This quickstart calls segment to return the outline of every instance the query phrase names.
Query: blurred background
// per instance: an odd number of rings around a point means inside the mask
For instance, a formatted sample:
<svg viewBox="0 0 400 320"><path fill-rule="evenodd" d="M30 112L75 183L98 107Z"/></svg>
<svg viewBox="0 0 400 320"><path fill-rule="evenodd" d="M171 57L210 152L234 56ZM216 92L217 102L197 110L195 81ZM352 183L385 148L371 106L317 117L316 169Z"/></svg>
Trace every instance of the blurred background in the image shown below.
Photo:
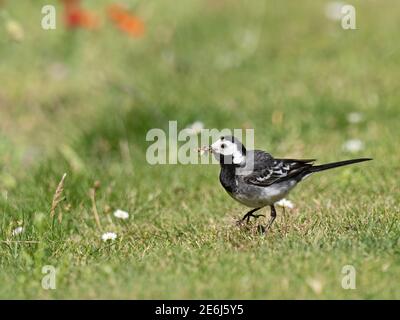
<svg viewBox="0 0 400 320"><path fill-rule="evenodd" d="M369 167L338 171L311 182L292 198L303 211L293 218L298 223L309 210L326 209L339 225L344 222L334 213L346 207L361 228L395 225L390 229L360 229L359 238L344 238L342 245L353 253L350 245L365 240L354 260L369 254L378 257L380 252L387 252L389 262L379 260L367 278L372 278L385 263L399 268L393 255L398 239L398 224L394 217L398 214L399 134L399 1L350 1L356 9L356 31L341 28L341 2L307 0L301 1L185 0L168 1L70 0L59 1L25 0L14 1L0 0L0 205L2 216L1 236L9 244L1 246L1 266L13 275L0 289L2 296L10 297L11 288L17 297L37 297L35 279L40 277L38 266L49 261L59 265L67 292L39 293L45 297L148 297L214 297L217 291L225 297L304 297L321 295L318 279L294 292L290 284L281 295L257 293L257 279L247 275L235 286L226 286L225 270L194 266L183 257L180 263L189 267L175 273L175 251L166 267L155 258L130 278L105 276L104 287L94 288L90 275L102 262L107 268L102 274L118 269L120 259L144 257L147 251L170 258L170 245L195 247L211 224L217 238L227 218L241 214L244 209L230 200L218 186L218 166L149 166L146 161L146 133L153 128L168 130L168 120L178 120L178 130L199 122L206 128L255 128L255 146L279 157L317 158L322 162L365 156L376 158ZM92 205L88 192L96 181L101 185L96 202L105 229L117 230L119 239L114 252L102 247L91 212ZM64 171L67 175L63 226L54 231L46 221L54 191ZM49 3L56 7L56 30L42 30L42 6ZM42 239L44 245L12 245L11 231L22 225L26 231L21 237L23 241ZM110 212L120 207L129 211L136 219L123 226L112 220ZM395 291L382 285L374 291L360 292L355 297L394 297ZM154 266L166 269L163 279L158 282L166 291L152 287L153 278L147 277ZM81 275L68 269L69 264L83 268L89 289L72 284ZM202 287L203 280L220 272L220 291ZM322 236L313 240L333 246L339 235L327 235L321 226ZM226 240L231 261L241 247L229 236ZM185 285L191 267L202 275ZM261 249L248 249L252 255L243 257L243 264L248 264ZM332 290L323 297L340 297L343 293ZM121 289L131 279L138 287ZM387 241L384 248L372 239ZM275 284L281 286L286 280L279 278ZM333 255L329 250L320 262ZM197 256L202 262L208 252ZM181 236L190 242L182 245ZM391 283L389 276L381 283ZM349 203L357 207L352 212ZM345 207L334 208L331 203Z"/></svg>
<svg viewBox="0 0 400 320"><path fill-rule="evenodd" d="M304 1L300 4L283 1L269 1L247 4L242 1L181 1L172 6L164 1L145 2L141 1L52 1L57 10L57 30L45 30L41 28L42 8L47 1L6 1L2 0L1 55L1 120L2 150L19 158L18 167L36 164L51 153L90 153L107 158L120 148L120 142L126 143L138 153L147 147L144 137L150 128L168 129L168 120L177 120L181 128L199 120L208 128L255 128L258 145L282 154L295 153L324 154L310 148L335 148L341 153L340 145L348 139L361 139L366 146L377 143L376 148L382 148L382 134L394 135L389 124L397 124L397 89L399 53L396 38L396 1L366 1L354 2L357 12L357 30L342 30L340 19L340 2ZM121 11L132 19L131 28L121 29L114 18ZM362 123L356 126L346 121L351 113ZM314 143L310 146L302 145L311 138ZM69 6L78 8L72 13L68 13ZM12 160L2 166L12 166Z"/></svg>

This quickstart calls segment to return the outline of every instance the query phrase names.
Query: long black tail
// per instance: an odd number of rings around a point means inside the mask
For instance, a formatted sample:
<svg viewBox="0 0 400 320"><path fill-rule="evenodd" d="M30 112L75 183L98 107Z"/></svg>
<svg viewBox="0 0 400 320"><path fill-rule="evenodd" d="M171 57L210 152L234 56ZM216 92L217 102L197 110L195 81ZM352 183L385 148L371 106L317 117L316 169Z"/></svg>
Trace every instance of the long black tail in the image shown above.
<svg viewBox="0 0 400 320"><path fill-rule="evenodd" d="M360 158L358 159L354 159L336 162L319 165L310 167L309 170L311 172L317 172L334 168L352 164L361 162L373 160L372 158Z"/></svg>

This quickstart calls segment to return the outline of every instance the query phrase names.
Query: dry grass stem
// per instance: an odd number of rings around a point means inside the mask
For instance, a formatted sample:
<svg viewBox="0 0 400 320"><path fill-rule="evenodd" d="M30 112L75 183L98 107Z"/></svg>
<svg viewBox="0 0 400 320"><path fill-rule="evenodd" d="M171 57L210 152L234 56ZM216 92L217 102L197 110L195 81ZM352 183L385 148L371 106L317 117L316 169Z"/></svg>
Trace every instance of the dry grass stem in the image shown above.
<svg viewBox="0 0 400 320"><path fill-rule="evenodd" d="M65 180L67 174L65 172L60 182L57 187L57 188L53 197L52 203L50 211L50 216L53 220L55 213L55 212L59 204L63 199L62 194L64 190L64 186ZM61 224L62 218L62 212L60 211L58 218L58 219Z"/></svg>
<svg viewBox="0 0 400 320"><path fill-rule="evenodd" d="M97 209L95 197L96 193L96 188L91 188L90 191L90 196L92 203L92 210L95 220L96 224L101 231L101 225L98 212Z"/></svg>

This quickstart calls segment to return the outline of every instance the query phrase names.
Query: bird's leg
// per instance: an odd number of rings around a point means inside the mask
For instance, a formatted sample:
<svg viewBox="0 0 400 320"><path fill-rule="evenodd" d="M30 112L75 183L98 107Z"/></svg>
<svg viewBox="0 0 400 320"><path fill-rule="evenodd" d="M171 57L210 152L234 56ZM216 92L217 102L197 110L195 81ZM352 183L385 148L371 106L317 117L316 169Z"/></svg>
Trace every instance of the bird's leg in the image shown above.
<svg viewBox="0 0 400 320"><path fill-rule="evenodd" d="M265 215L260 214L256 215L252 214L257 211L263 207L258 207L260 208L256 208L251 210L247 213L244 215L242 219L238 221L240 223L244 221L245 219L247 223L248 223L250 219L250 217L253 217L257 219L258 217L263 216Z"/></svg>
<svg viewBox="0 0 400 320"><path fill-rule="evenodd" d="M276 212L274 205L272 205L270 206L271 210L271 214L270 218L266 227L264 227L261 225L258 226L258 229L260 233L264 233L270 229L271 227L271 226L276 218L277 215Z"/></svg>
<svg viewBox="0 0 400 320"><path fill-rule="evenodd" d="M271 210L271 214L270 219L267 226L266 230L268 231L271 227L272 224L276 218L277 215L276 212L274 205L272 205L270 206Z"/></svg>

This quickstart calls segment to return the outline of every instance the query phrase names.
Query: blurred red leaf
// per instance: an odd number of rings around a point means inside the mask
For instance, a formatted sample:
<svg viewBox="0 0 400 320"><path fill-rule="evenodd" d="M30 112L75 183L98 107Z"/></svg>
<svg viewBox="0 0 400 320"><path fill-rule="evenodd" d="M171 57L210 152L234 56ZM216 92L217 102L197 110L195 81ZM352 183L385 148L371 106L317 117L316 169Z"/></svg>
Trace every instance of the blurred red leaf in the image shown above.
<svg viewBox="0 0 400 320"><path fill-rule="evenodd" d="M99 26L99 20L97 16L89 11L81 8L81 0L62 0L65 9L64 14L65 23L68 28L79 28L94 29Z"/></svg>

